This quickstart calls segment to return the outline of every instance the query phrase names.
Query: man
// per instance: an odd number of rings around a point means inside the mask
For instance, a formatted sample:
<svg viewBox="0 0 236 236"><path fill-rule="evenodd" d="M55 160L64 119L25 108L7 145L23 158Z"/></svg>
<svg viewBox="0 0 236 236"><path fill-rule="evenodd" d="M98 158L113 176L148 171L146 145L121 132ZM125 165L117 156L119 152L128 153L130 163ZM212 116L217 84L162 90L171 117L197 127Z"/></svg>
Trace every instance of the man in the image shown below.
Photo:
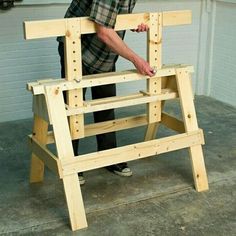
<svg viewBox="0 0 236 236"><path fill-rule="evenodd" d="M114 28L118 14L124 14L131 13L135 5L137 0L73 0L65 15L66 18L75 17L89 16L90 20L94 21L96 26L96 34L82 35L82 52L83 74L84 75L116 71L115 70L115 64L119 55L132 62L138 71L142 74L150 76L154 75L153 70L145 60L140 57L123 42L125 31L114 32ZM98 151L104 150L117 147L115 132L105 134L97 135L97 146ZM116 88L114 83L109 85L92 87L92 98L97 99L107 97L116 96ZM112 172L121 176L131 176L132 172L126 163L122 163L110 166L106 168ZM115 119L114 109L110 109L110 110L94 112L94 122L101 122ZM64 48L63 39L59 37L59 52L61 59L61 75L63 79L65 77L64 58ZM148 27L142 23L135 31L140 32L147 31ZM74 140L73 143L74 154L78 156L78 140ZM84 184L83 173L79 173L79 178L80 184Z"/></svg>

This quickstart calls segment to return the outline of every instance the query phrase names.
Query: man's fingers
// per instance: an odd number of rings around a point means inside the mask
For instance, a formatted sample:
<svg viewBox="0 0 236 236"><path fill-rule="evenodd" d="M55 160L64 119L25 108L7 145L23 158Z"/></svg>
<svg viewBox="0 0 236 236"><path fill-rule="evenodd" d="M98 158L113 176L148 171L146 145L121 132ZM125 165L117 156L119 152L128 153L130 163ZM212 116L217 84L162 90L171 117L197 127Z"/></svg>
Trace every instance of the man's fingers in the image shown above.
<svg viewBox="0 0 236 236"><path fill-rule="evenodd" d="M132 32L138 32L136 33L143 32L147 32L149 29L148 25L141 23L143 24L137 25L139 26L135 29L131 29Z"/></svg>
<svg viewBox="0 0 236 236"><path fill-rule="evenodd" d="M151 77L155 75L154 74L153 70L147 69L145 74Z"/></svg>

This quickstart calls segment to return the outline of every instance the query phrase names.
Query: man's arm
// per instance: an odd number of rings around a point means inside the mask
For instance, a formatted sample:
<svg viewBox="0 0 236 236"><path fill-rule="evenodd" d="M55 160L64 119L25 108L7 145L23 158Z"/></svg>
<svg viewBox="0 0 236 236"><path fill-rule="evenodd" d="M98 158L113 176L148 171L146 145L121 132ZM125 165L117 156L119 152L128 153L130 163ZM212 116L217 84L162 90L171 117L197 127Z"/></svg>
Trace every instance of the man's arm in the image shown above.
<svg viewBox="0 0 236 236"><path fill-rule="evenodd" d="M97 37L102 41L113 51L128 60L131 61L139 72L140 73L144 75L152 76L154 75L153 68L150 67L149 63L139 56L126 45L125 43L118 35L114 30L115 29L108 28L96 23ZM144 30L140 30L139 32L143 31Z"/></svg>

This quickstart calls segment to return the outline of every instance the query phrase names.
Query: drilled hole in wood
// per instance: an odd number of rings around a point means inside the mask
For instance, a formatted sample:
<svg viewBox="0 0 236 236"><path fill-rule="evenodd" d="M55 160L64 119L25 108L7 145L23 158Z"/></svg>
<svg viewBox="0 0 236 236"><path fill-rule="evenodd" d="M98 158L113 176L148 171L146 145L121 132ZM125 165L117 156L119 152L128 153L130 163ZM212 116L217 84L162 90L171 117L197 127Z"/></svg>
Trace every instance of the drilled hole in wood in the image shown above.
<svg viewBox="0 0 236 236"><path fill-rule="evenodd" d="M73 51L74 54L76 51Z"/></svg>
<svg viewBox="0 0 236 236"><path fill-rule="evenodd" d="M59 94L59 90L58 87L55 91L55 94L58 95Z"/></svg>
<svg viewBox="0 0 236 236"><path fill-rule="evenodd" d="M73 41L73 44L75 44L75 41Z"/></svg>
<svg viewBox="0 0 236 236"><path fill-rule="evenodd" d="M73 70L76 71L76 69Z"/></svg>
<svg viewBox="0 0 236 236"><path fill-rule="evenodd" d="M73 60L74 64L76 61L77 60Z"/></svg>
<svg viewBox="0 0 236 236"><path fill-rule="evenodd" d="M79 130L76 130L76 132L79 132Z"/></svg>
<svg viewBox="0 0 236 236"><path fill-rule="evenodd" d="M191 115L189 113L187 117L190 118L191 118Z"/></svg>

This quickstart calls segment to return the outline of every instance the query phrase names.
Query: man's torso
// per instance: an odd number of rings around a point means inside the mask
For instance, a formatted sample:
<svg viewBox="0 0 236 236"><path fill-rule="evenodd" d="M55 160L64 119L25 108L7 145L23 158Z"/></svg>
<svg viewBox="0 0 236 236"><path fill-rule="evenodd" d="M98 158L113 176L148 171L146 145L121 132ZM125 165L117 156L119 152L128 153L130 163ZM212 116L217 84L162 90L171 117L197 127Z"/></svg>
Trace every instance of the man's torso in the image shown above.
<svg viewBox="0 0 236 236"><path fill-rule="evenodd" d="M124 14L131 13L134 7L137 0L101 0L103 1L95 0L73 0L65 15L66 18L75 17L91 16L91 11L97 15L103 17L103 14L107 14L112 17L106 18L112 22L113 22L111 18L116 16L118 14ZM115 62L117 61L118 55L113 52L102 42L97 38L96 34L82 35L82 53L83 63L90 71L90 73L108 72L113 70ZM123 39L126 31L118 31L118 35ZM103 24L110 24L103 19ZM102 8L102 14L100 12ZM115 14L111 14L115 12Z"/></svg>

